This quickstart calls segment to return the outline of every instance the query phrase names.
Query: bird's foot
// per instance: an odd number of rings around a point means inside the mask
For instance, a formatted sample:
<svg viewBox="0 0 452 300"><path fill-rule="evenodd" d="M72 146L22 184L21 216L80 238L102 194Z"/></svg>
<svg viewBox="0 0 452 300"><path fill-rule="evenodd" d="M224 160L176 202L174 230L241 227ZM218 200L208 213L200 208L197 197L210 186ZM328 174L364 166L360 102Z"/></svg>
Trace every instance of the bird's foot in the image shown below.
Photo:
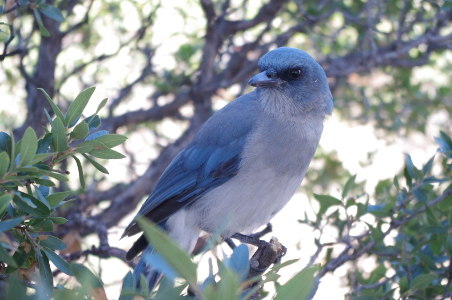
<svg viewBox="0 0 452 300"><path fill-rule="evenodd" d="M231 239L232 238L239 240L240 242L253 245L257 247L261 246L265 241L259 240L266 234L272 232L272 227L271 223L268 223L266 227L261 231L254 233L255 234L246 235L239 233L235 233L232 237L225 240L228 245L233 249L237 246L234 243Z"/></svg>
<svg viewBox="0 0 452 300"><path fill-rule="evenodd" d="M272 232L272 225L271 223L267 223L266 227L262 230L258 232L249 235L249 236L254 238L254 237L259 239L261 238L268 233Z"/></svg>
<svg viewBox="0 0 452 300"><path fill-rule="evenodd" d="M246 235L238 233L236 233L231 237L238 240L243 243L254 245L254 246L259 247L262 243L262 242L266 243L265 241L259 240L261 239L257 237L252 235Z"/></svg>

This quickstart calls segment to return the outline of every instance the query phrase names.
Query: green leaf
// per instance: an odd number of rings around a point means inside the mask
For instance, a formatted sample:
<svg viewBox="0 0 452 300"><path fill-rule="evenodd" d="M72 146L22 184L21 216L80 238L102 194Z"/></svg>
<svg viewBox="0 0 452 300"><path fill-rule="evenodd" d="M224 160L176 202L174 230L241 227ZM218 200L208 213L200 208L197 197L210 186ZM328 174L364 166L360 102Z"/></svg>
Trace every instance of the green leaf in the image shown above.
<svg viewBox="0 0 452 300"><path fill-rule="evenodd" d="M447 228L443 226L424 226L426 227L422 227L419 231L421 233L441 234L447 234Z"/></svg>
<svg viewBox="0 0 452 300"><path fill-rule="evenodd" d="M433 259L431 257L420 252L418 252L414 254L419 257L419 258L429 269L433 270L437 270L438 268L435 263Z"/></svg>
<svg viewBox="0 0 452 300"><path fill-rule="evenodd" d="M126 157L122 154L114 150L108 149L105 150L92 150L89 152L88 153L93 156L97 158L106 159L121 159Z"/></svg>
<svg viewBox="0 0 452 300"><path fill-rule="evenodd" d="M328 195L323 195L313 194L315 199L319 202L320 206L320 209L318 213L319 216L324 214L328 208L332 206L341 205L342 203L342 201L332 196Z"/></svg>
<svg viewBox="0 0 452 300"><path fill-rule="evenodd" d="M76 121L82 114L87 104L95 89L95 87L91 87L81 92L76 98L70 105L66 114L65 125L69 125Z"/></svg>
<svg viewBox="0 0 452 300"><path fill-rule="evenodd" d="M0 221L0 232L3 232L9 230L14 227L21 223L24 220L20 217L16 218L15 218L5 221Z"/></svg>
<svg viewBox="0 0 452 300"><path fill-rule="evenodd" d="M51 125L52 127L52 144L56 152L61 152L65 151L68 147L67 142L66 132L62 121L59 117L56 117L52 123Z"/></svg>
<svg viewBox="0 0 452 300"><path fill-rule="evenodd" d="M17 268L10 266L9 265L5 273L9 274L16 271L19 267L26 268L30 268L30 266L37 262L35 255L36 253L34 249L30 246L29 240L24 240L20 245L16 251L13 256L13 258L17 264Z"/></svg>
<svg viewBox="0 0 452 300"><path fill-rule="evenodd" d="M53 292L53 275L51 271L49 261L47 257L43 251L39 251L37 252L38 256L38 260L39 272L41 280L41 285L44 289L44 292L48 298L49 299L50 299Z"/></svg>
<svg viewBox="0 0 452 300"><path fill-rule="evenodd" d="M106 150L109 148L102 143L96 140L88 140L82 142L77 146L76 151L80 153L85 153L89 152L93 150L99 150L101 151Z"/></svg>
<svg viewBox="0 0 452 300"><path fill-rule="evenodd" d="M23 140L19 140L16 144L15 146L14 157L16 157L15 161L15 165L16 167L19 162L18 157L19 155L20 157L20 152L22 141Z"/></svg>
<svg viewBox="0 0 452 300"><path fill-rule="evenodd" d="M106 146L109 148L112 148L121 144L125 142L126 139L127 141L127 137L122 135L116 134L106 134L108 135L103 135L97 138L96 139L96 140L101 142Z"/></svg>
<svg viewBox="0 0 452 300"><path fill-rule="evenodd" d="M97 131L91 134L88 137L87 136L85 140L87 141L89 140L93 140L97 139L102 136L110 134L109 133L109 131L105 130L100 130L98 131Z"/></svg>
<svg viewBox="0 0 452 300"><path fill-rule="evenodd" d="M452 150L452 141L450 137L445 133L442 131L440 131L440 137L436 138L435 136L436 143L437 142L440 147L442 153L451 152Z"/></svg>
<svg viewBox="0 0 452 300"><path fill-rule="evenodd" d="M67 152L61 155L53 161L56 165L57 164L65 159L72 154L70 153L72 152Z"/></svg>
<svg viewBox="0 0 452 300"><path fill-rule="evenodd" d="M56 172L48 171L50 172L46 172L46 176L47 175L60 181L65 181L65 182L69 181L69 179L66 174L64 174Z"/></svg>
<svg viewBox="0 0 452 300"><path fill-rule="evenodd" d="M143 218L139 218L138 221L140 228L143 230L147 240L154 246L156 251L160 254L173 269L193 287L197 286L197 282L196 265L191 261L190 257L169 238L158 226Z"/></svg>
<svg viewBox="0 0 452 300"><path fill-rule="evenodd" d="M54 226L52 221L46 219L42 219L32 226L34 231L37 232L53 232L54 230Z"/></svg>
<svg viewBox="0 0 452 300"><path fill-rule="evenodd" d="M52 194L46 197L46 198L48 202L51 207L54 207L64 200L70 193L70 191L65 191L67 192L61 192Z"/></svg>
<svg viewBox="0 0 452 300"><path fill-rule="evenodd" d="M221 278L219 282L217 284L217 291L218 295L221 295L221 299L228 300L235 300L237 299L238 289L238 282L236 274L234 274L231 270L222 268L224 269L220 270L220 274L219 274Z"/></svg>
<svg viewBox="0 0 452 300"><path fill-rule="evenodd" d="M31 165L33 165L44 161L51 156L55 154L56 153L38 153L40 154L36 154L30 162Z"/></svg>
<svg viewBox="0 0 452 300"><path fill-rule="evenodd" d="M100 110L104 107L107 102L108 99L106 97L105 100L104 98L98 106L95 113L93 114L96 115L97 115Z"/></svg>
<svg viewBox="0 0 452 300"><path fill-rule="evenodd" d="M233 250L233 252L230 258L226 259L224 263L229 268L235 271L239 278L238 278L241 283L245 279L248 274L249 268L249 251L247 245L243 244L241 244Z"/></svg>
<svg viewBox="0 0 452 300"><path fill-rule="evenodd" d="M36 9L33 10L37 23L38 23L39 32L40 30L41 35L45 37L49 37L50 35L50 34L46 28L44 27L41 16L38 10Z"/></svg>
<svg viewBox="0 0 452 300"><path fill-rule="evenodd" d="M49 149L49 147L51 143L52 138L52 134L51 133L47 133L43 138L38 141L38 148L37 153L41 154L42 153L47 153ZM53 122L51 118L49 123Z"/></svg>
<svg viewBox="0 0 452 300"><path fill-rule="evenodd" d="M405 276L401 278L399 282L400 290L400 294L401 294L405 293L408 289L409 288L408 284L408 280L406 276Z"/></svg>
<svg viewBox="0 0 452 300"><path fill-rule="evenodd" d="M426 165L425 164L422 170L423 174L425 175L431 170L435 156L434 154L429 160Z"/></svg>
<svg viewBox="0 0 452 300"><path fill-rule="evenodd" d="M378 300L381 298L373 296L364 295L362 296L353 297L352 300Z"/></svg>
<svg viewBox="0 0 452 300"><path fill-rule="evenodd" d="M73 276L73 274L70 266L69 263L62 259L61 257L51 250L45 247L42 248L42 249L53 264L61 271L66 274L70 276Z"/></svg>
<svg viewBox="0 0 452 300"><path fill-rule="evenodd" d="M452 257L452 235L448 235L446 241L446 247L449 257Z"/></svg>
<svg viewBox="0 0 452 300"><path fill-rule="evenodd" d="M35 187L37 199L43 203L44 203L45 207L46 205L48 209L50 209L50 205L48 201L47 203L47 200L42 192L40 188Z"/></svg>
<svg viewBox="0 0 452 300"><path fill-rule="evenodd" d="M449 210L448 223L448 227L449 233L452 229L452 210Z"/></svg>
<svg viewBox="0 0 452 300"><path fill-rule="evenodd" d="M8 253L0 244L0 261L2 261L13 267L17 268L18 267L16 262Z"/></svg>
<svg viewBox="0 0 452 300"><path fill-rule="evenodd" d="M119 299L120 300L133 300L134 297L133 294L134 293L136 288L136 284L135 279L132 273L132 272L129 271L124 278L122 284L121 293Z"/></svg>
<svg viewBox="0 0 452 300"><path fill-rule="evenodd" d="M415 167L413 163L410 155L406 154L405 153L406 161L406 167L408 172L411 177L411 178L418 179L417 173L419 173L419 170Z"/></svg>
<svg viewBox="0 0 452 300"><path fill-rule="evenodd" d="M62 225L60 224L65 224L68 220L66 218L62 217L50 217L45 219L52 221L55 224Z"/></svg>
<svg viewBox="0 0 452 300"><path fill-rule="evenodd" d="M38 241L41 246L49 248L55 250L63 250L67 248L67 245L60 239L56 237L49 235L42 235L38 236Z"/></svg>
<svg viewBox="0 0 452 300"><path fill-rule="evenodd" d="M22 210L30 214L37 216L46 217L50 215L50 211L42 202L35 198L30 195L23 193L18 193L20 194L15 194L13 197L13 202Z"/></svg>
<svg viewBox="0 0 452 300"><path fill-rule="evenodd" d="M94 167L103 173L108 174L109 174L108 170L100 164L93 159L88 156L89 155L83 154L82 154Z"/></svg>
<svg viewBox="0 0 452 300"><path fill-rule="evenodd" d="M4 176L8 170L9 164L9 157L8 155L5 151L0 153L0 179L4 177Z"/></svg>
<svg viewBox="0 0 452 300"><path fill-rule="evenodd" d="M25 300L26 300L30 299L28 294L27 296L27 288L26 286L20 278L19 280L19 274L15 273L16 274L11 274L11 275L8 280L8 283L5 288L6 292L6 296L4 293L2 296L4 295L4 299Z"/></svg>
<svg viewBox="0 0 452 300"><path fill-rule="evenodd" d="M10 156L10 160L9 171L11 174L15 167L15 158L14 160L15 154L15 145L14 136L13 134L10 138L11 143L10 148L11 153Z"/></svg>
<svg viewBox="0 0 452 300"><path fill-rule="evenodd" d="M60 22L64 21L64 18L60 10L59 11L56 7L46 4L41 4L38 6L38 10L45 15L50 18L56 21Z"/></svg>
<svg viewBox="0 0 452 300"><path fill-rule="evenodd" d="M53 187L56 185L53 182L53 181L46 179L41 178L39 179L35 179L35 182L41 185L43 185L49 187Z"/></svg>
<svg viewBox="0 0 452 300"><path fill-rule="evenodd" d="M437 274L421 274L412 280L410 286L410 290L423 290L429 286L438 276Z"/></svg>
<svg viewBox="0 0 452 300"><path fill-rule="evenodd" d="M17 169L16 167L14 171L18 173L36 173L39 172L38 168L34 167L18 167ZM33 174L33 176L37 176L34 174Z"/></svg>
<svg viewBox="0 0 452 300"><path fill-rule="evenodd" d="M353 186L355 184L355 180L357 175L356 173L355 175L351 176L347 181L344 187L344 189L341 196L343 200L344 199L345 199L348 194L350 190Z"/></svg>
<svg viewBox="0 0 452 300"><path fill-rule="evenodd" d="M183 290L187 288L187 284L183 283L177 286L174 285L174 281L168 279L164 275L161 281L160 281L155 300L170 300L168 299L175 300L190 300L194 299L190 297L188 298L181 296ZM208 295L204 289L202 297L206 300L215 300L215 295ZM140 280L140 286L147 288L147 281L143 275L141 275ZM143 290L141 290L142 295L149 295L149 291ZM242 299L247 299L246 297ZM222 298L218 298L222 300Z"/></svg>
<svg viewBox="0 0 452 300"><path fill-rule="evenodd" d="M35 155L37 151L38 145L38 140L35 131L30 127L29 126L26 130L22 139L21 147L20 151L21 155L21 158L19 163L18 166L27 166L31 162Z"/></svg>
<svg viewBox="0 0 452 300"><path fill-rule="evenodd" d="M428 196L426 192L421 188L417 188L413 190L413 192L414 196L418 199L417 200L423 203L427 203L428 201Z"/></svg>
<svg viewBox="0 0 452 300"><path fill-rule="evenodd" d="M64 116L61 111L56 105L50 97L45 91L44 89L40 88L37 89L40 90L43 92L47 99L55 114L60 120L64 120Z"/></svg>
<svg viewBox="0 0 452 300"><path fill-rule="evenodd" d="M70 134L70 138L74 140L82 139L86 137L89 132L89 128L88 124L84 121L82 121L74 127L74 128Z"/></svg>
<svg viewBox="0 0 452 300"><path fill-rule="evenodd" d="M89 130L91 131L100 126L101 122L100 119L98 115L93 115L85 119L85 121L89 126Z"/></svg>
<svg viewBox="0 0 452 300"><path fill-rule="evenodd" d="M75 155L71 155L76 162L77 168L78 168L79 180L82 188L85 189L86 185L85 186L85 181L84 176L83 169L82 165L80 161Z"/></svg>
<svg viewBox="0 0 452 300"><path fill-rule="evenodd" d="M0 196L0 216L6 209L8 204L12 198L14 196L11 194L5 194Z"/></svg>
<svg viewBox="0 0 452 300"><path fill-rule="evenodd" d="M315 267L309 267L304 269L297 274L285 284L277 289L277 293L274 300L278 300L295 299L300 300L307 299L311 299L316 290L318 285L318 281L314 275L315 272L318 271L318 267L314 266Z"/></svg>
<svg viewBox="0 0 452 300"><path fill-rule="evenodd" d="M371 233L372 238L378 243L381 243L383 241L383 237L382 232L380 228L374 227L368 223L366 222L365 222L367 225Z"/></svg>
<svg viewBox="0 0 452 300"><path fill-rule="evenodd" d="M4 132L0 132L0 152L4 151L9 155L7 156L11 156L12 152L12 137Z"/></svg>
<svg viewBox="0 0 452 300"><path fill-rule="evenodd" d="M71 263L70 266L72 273L80 284L85 287L87 285L94 288L102 288L103 286L101 279L94 274L87 268L84 266L80 264L75 263Z"/></svg>

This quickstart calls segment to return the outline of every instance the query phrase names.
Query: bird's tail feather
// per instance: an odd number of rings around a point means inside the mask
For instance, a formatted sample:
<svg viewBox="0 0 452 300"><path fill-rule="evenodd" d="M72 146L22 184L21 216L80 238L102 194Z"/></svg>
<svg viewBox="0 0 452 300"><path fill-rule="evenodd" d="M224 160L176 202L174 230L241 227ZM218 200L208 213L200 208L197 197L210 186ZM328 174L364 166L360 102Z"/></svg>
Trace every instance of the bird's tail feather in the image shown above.
<svg viewBox="0 0 452 300"><path fill-rule="evenodd" d="M141 288L140 279L142 274L146 280L147 284L150 292L158 282L162 274L158 271L150 266L147 262L147 257L153 254L154 248L148 245L142 254L139 261L134 269L134 277L137 284L137 288Z"/></svg>

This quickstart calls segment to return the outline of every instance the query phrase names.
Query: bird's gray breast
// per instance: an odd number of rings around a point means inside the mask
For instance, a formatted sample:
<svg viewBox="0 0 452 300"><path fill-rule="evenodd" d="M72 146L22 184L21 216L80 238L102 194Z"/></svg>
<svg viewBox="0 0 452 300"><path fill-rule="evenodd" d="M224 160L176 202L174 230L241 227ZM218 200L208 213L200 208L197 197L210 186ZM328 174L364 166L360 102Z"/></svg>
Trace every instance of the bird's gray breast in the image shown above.
<svg viewBox="0 0 452 300"><path fill-rule="evenodd" d="M281 116L281 118L275 119L268 119L261 121L255 133L251 136L243 152L244 165L263 164L267 168L274 170L278 175L285 176L299 176L304 174L313 156L318 145L323 128L323 120L320 118L301 118L287 117Z"/></svg>
<svg viewBox="0 0 452 300"><path fill-rule="evenodd" d="M242 157L238 173L228 181L210 192L191 206L188 210L192 214L200 229L211 232L217 229L220 225L225 227L223 236L228 237L236 232L249 233L266 223L287 203L297 190L302 180L317 147L323 127L323 119L312 119L280 118L276 119L270 118L260 120L256 125L256 129L248 138L242 153Z"/></svg>

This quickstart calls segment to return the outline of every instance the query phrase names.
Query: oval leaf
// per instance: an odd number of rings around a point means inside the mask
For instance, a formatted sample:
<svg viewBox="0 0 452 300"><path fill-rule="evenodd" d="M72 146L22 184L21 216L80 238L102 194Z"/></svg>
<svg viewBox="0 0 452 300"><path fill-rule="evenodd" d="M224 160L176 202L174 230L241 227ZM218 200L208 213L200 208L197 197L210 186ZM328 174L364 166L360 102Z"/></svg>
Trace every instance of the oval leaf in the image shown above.
<svg viewBox="0 0 452 300"><path fill-rule="evenodd" d="M68 148L66 134L64 126L62 120L58 117L56 117L51 124L52 128L51 133L52 131L52 144L56 152L62 152L66 150Z"/></svg>
<svg viewBox="0 0 452 300"><path fill-rule="evenodd" d="M152 244L157 252L165 259L167 263L191 285L196 286L197 282L196 266L195 265L185 251L178 247L175 242L170 239L158 226L143 218L140 218L138 222L146 237Z"/></svg>
<svg viewBox="0 0 452 300"><path fill-rule="evenodd" d="M103 173L108 174L109 174L108 170L100 164L93 159L87 155L86 154L82 154L94 167Z"/></svg>
<svg viewBox="0 0 452 300"><path fill-rule="evenodd" d="M41 279L41 287L44 287L44 292L48 298L49 299L50 299L53 292L53 275L51 271L49 261L47 257L43 251L38 251L38 260L39 272Z"/></svg>
<svg viewBox="0 0 452 300"><path fill-rule="evenodd" d="M61 257L51 250L47 248L43 247L42 249L50 260L59 270L68 275L73 276L69 263L68 263L64 260Z"/></svg>
<svg viewBox="0 0 452 300"><path fill-rule="evenodd" d="M413 279L410 285L410 290L422 290L428 287L438 276L437 274L422 274Z"/></svg>
<svg viewBox="0 0 452 300"><path fill-rule="evenodd" d="M65 199L70 193L69 191L65 192L61 192L52 194L46 197L47 200L50 206L53 207L57 205Z"/></svg>
<svg viewBox="0 0 452 300"><path fill-rule="evenodd" d="M311 299L317 289L318 285L318 281L313 274L317 271L317 267L309 267L311 268L306 268L297 274L284 285L278 288L276 297L273 300L297 299L301 300L306 299Z"/></svg>
<svg viewBox="0 0 452 300"><path fill-rule="evenodd" d="M66 114L65 123L67 125L71 124L77 120L82 114L87 104L95 89L95 87L91 87L81 92L76 98L70 105Z"/></svg>
<svg viewBox="0 0 452 300"><path fill-rule="evenodd" d="M97 158L106 159L121 159L126 157L122 154L116 151L109 149L105 149L107 150L92 150L89 152L88 153L93 156Z"/></svg>
<svg viewBox="0 0 452 300"><path fill-rule="evenodd" d="M109 148L112 148L121 144L128 138L124 136L117 134L106 134L108 135L103 135L95 139L97 140L103 143L103 144Z"/></svg>
<svg viewBox="0 0 452 300"><path fill-rule="evenodd" d="M6 173L8 171L9 163L9 158L8 154L4 151L0 153L0 178L4 178L3 177Z"/></svg>
<svg viewBox="0 0 452 300"><path fill-rule="evenodd" d="M0 231L3 232L9 230L14 227L21 223L24 220L20 217L16 218L15 218L5 221L1 221L0 224Z"/></svg>
<svg viewBox="0 0 452 300"><path fill-rule="evenodd" d="M70 134L70 138L74 140L82 139L86 137L89 132L89 128L88 124L84 121L82 121L74 127L74 128Z"/></svg>
<svg viewBox="0 0 452 300"><path fill-rule="evenodd" d="M28 127L25 132L23 137L20 150L21 158L19 163L18 166L25 166L29 164L31 162L35 155L37 151L38 147L38 142L36 134L34 130L30 127Z"/></svg>
<svg viewBox="0 0 452 300"><path fill-rule="evenodd" d="M67 248L67 245L60 239L56 237L49 235L39 235L38 238L39 243L41 246L56 250L63 250Z"/></svg>
<svg viewBox="0 0 452 300"><path fill-rule="evenodd" d="M79 180L82 188L85 189L85 181L84 176L83 169L82 165L80 161L75 155L71 155L76 162L77 168L78 168Z"/></svg>
<svg viewBox="0 0 452 300"><path fill-rule="evenodd" d="M42 4L38 6L39 11L48 17L56 21L60 22L64 21L64 18L60 10L59 11L56 7L46 4Z"/></svg>

